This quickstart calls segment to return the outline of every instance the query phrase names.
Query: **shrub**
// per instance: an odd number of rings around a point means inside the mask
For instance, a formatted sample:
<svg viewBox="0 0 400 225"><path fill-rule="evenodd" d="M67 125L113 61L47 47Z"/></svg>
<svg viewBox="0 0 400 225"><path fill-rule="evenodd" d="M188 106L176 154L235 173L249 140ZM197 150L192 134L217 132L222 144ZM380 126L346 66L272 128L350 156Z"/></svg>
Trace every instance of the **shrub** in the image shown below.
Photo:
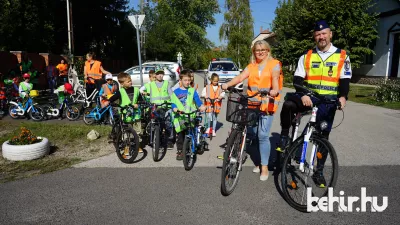
<svg viewBox="0 0 400 225"><path fill-rule="evenodd" d="M379 102L400 102L400 80L388 80L385 82L381 82L378 86L374 94L374 98Z"/></svg>
<svg viewBox="0 0 400 225"><path fill-rule="evenodd" d="M41 141L41 139L38 139L37 136L33 135L33 133L28 129L24 127L21 127L21 133L17 136L12 137L9 142L10 145L24 145L33 144L37 143Z"/></svg>

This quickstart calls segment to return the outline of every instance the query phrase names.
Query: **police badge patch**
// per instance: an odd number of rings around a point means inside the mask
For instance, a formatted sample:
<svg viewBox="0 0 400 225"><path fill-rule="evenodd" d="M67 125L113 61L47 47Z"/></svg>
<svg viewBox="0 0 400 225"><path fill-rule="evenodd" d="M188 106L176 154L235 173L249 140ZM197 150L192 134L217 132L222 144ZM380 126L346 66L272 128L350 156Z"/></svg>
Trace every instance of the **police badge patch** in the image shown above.
<svg viewBox="0 0 400 225"><path fill-rule="evenodd" d="M350 61L348 60L347 59L344 63L344 67L345 71L349 71L350 69Z"/></svg>

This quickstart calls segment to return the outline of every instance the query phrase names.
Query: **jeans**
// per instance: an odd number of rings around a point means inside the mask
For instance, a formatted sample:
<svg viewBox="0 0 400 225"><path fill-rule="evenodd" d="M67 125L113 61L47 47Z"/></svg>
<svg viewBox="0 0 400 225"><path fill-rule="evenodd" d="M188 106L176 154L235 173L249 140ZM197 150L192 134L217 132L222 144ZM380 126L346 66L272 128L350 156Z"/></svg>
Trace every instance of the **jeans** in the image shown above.
<svg viewBox="0 0 400 225"><path fill-rule="evenodd" d="M56 78L50 77L52 78L48 78L48 83L50 91L51 89L51 94L55 93L54 92L54 89L58 88L57 87L57 85Z"/></svg>
<svg viewBox="0 0 400 225"><path fill-rule="evenodd" d="M207 113L208 123L208 128L210 128L211 122L211 120L213 120L212 129L214 133L216 131L217 119L218 114L217 113L213 114L215 113Z"/></svg>
<svg viewBox="0 0 400 225"><path fill-rule="evenodd" d="M273 115L262 115L259 120L259 123L257 127L253 127L253 132L256 133L257 131L258 135L259 151L260 151L261 163L262 166L268 166L269 159L271 150L270 140L269 139L271 126L272 126L273 119Z"/></svg>

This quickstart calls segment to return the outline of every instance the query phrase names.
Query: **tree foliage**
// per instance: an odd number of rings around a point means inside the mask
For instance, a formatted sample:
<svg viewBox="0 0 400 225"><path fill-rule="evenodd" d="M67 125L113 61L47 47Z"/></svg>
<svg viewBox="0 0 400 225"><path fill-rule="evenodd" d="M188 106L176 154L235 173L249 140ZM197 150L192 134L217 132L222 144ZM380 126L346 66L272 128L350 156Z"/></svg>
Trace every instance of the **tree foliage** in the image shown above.
<svg viewBox="0 0 400 225"><path fill-rule="evenodd" d="M197 68L201 67L201 55L210 48L212 43L206 38L206 30L207 26L215 24L214 14L219 12L219 6L217 0L158 0L153 2L155 3L154 8L146 11L146 17L149 17L151 22L146 22L147 33L145 46L147 50L147 57L160 60L176 61L176 56L177 52L182 52L183 56L183 62L186 67Z"/></svg>
<svg viewBox="0 0 400 225"><path fill-rule="evenodd" d="M254 36L253 33L253 21L249 4L249 0L226 0L226 7L227 11L224 15L225 22L221 25L219 35L221 40L228 40L227 54L238 61L240 65L246 65L249 61L251 55L251 51L250 47Z"/></svg>
<svg viewBox="0 0 400 225"><path fill-rule="evenodd" d="M281 0L275 12L276 16L271 27L277 36L277 45L273 50L274 55L285 65L296 65L298 59L305 51L314 47L315 43L313 37L313 29L315 22L321 19L325 19L330 25L333 32L333 43L336 47L341 48L349 52L352 66L357 68L363 63L365 55L374 54L373 50L369 47L378 36L377 27L378 19L376 13L370 13L373 6L370 0Z"/></svg>

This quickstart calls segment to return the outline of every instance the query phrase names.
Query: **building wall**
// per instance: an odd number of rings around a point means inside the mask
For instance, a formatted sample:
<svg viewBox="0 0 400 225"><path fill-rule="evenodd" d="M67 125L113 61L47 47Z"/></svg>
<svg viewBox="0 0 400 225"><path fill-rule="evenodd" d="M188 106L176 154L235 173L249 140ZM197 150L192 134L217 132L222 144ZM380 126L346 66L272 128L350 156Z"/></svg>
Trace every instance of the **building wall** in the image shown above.
<svg viewBox="0 0 400 225"><path fill-rule="evenodd" d="M367 64L361 65L361 67L357 69L353 69L353 75L372 76L382 77L386 76L387 71L388 53L391 43L387 43L388 37L388 31L396 22L400 24L400 14L396 14L388 17L380 18L378 25L378 38L374 47L375 54L373 57L372 64ZM384 12L396 9L400 7L399 3L394 0L379 0L376 5L374 9L375 12ZM389 34L389 37L393 34Z"/></svg>

